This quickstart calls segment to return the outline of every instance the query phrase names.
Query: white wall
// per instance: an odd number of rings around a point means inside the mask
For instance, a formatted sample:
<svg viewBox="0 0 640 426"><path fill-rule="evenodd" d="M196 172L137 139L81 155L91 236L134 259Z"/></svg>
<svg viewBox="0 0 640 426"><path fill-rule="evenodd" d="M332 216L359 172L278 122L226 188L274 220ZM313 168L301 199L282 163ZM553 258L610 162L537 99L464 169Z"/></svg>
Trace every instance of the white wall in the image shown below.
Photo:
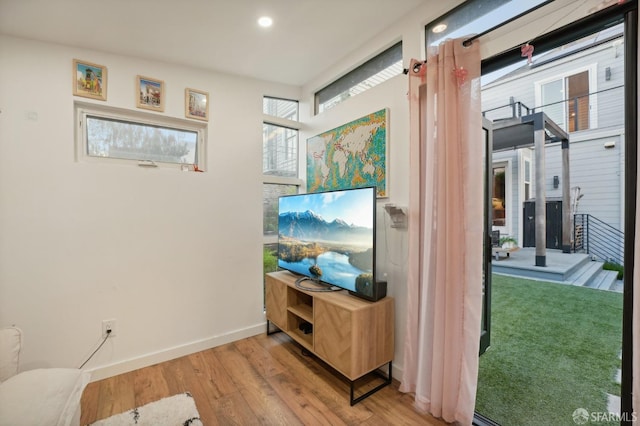
<svg viewBox="0 0 640 426"><path fill-rule="evenodd" d="M280 85L162 63L1 36L0 47L0 325L17 324L25 331L25 345L21 360L23 369L45 366L78 366L100 342L102 319L117 319L117 333L85 368L96 369L96 379L264 331L262 279L262 95L299 98L299 88ZM75 162L73 101L106 103L72 96L72 61L73 57L108 66L107 105L135 110L135 76L139 74L164 80L167 89L165 115L184 118L184 87L210 92L207 173Z"/></svg>

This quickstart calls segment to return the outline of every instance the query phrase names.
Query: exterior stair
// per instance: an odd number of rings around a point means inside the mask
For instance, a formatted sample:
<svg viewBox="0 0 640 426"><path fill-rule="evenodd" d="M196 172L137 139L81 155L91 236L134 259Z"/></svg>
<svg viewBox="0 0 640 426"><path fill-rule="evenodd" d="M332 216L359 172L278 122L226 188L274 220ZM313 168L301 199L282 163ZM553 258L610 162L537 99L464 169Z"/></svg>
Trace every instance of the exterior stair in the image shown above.
<svg viewBox="0 0 640 426"><path fill-rule="evenodd" d="M572 285L621 293L623 285L621 280L617 280L617 272L613 271L603 270L603 261L594 260L591 255L584 253L564 253L560 250L546 249L546 266L535 266L535 257L536 249L532 247L525 247L511 253L509 257L503 256L497 259L492 259L492 273L529 279Z"/></svg>
<svg viewBox="0 0 640 426"><path fill-rule="evenodd" d="M605 270L602 269L604 263L599 261L591 261L584 264L570 275L567 279L572 285L581 286L602 290L621 291L621 286L617 286L617 272Z"/></svg>

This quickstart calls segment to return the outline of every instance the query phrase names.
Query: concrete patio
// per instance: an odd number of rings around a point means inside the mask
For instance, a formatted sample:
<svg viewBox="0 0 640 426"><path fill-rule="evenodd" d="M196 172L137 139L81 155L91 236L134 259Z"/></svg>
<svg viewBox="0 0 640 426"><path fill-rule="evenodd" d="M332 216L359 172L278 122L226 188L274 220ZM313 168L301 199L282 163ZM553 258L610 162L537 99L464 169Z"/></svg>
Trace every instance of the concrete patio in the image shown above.
<svg viewBox="0 0 640 426"><path fill-rule="evenodd" d="M493 273L547 281L611 291L622 292L622 281L617 280L617 272L602 270L603 262L591 260L591 255L580 253L564 253L560 250L546 249L546 267L535 266L535 248L529 248L522 248L509 254L509 256L501 255L499 261L494 257L492 261L492 269Z"/></svg>

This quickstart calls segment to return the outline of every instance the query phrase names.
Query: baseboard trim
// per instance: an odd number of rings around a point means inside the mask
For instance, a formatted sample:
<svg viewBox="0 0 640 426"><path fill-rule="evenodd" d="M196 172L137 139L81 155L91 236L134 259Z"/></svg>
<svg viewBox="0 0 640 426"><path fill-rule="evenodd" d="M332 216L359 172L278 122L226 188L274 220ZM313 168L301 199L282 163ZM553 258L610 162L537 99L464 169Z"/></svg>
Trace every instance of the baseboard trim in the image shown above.
<svg viewBox="0 0 640 426"><path fill-rule="evenodd" d="M244 329L234 331L220 335L174 347L137 357L115 363L86 370L91 373L91 382L93 382L163 362L215 347L260 334L265 332L265 323L261 323Z"/></svg>

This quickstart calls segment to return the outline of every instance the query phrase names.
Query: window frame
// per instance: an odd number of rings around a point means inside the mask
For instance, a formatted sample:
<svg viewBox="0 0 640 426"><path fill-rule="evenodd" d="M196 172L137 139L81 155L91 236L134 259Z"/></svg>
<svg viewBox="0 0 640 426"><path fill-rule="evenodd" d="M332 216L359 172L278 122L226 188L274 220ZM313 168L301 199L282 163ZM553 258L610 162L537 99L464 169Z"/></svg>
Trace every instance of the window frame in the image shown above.
<svg viewBox="0 0 640 426"><path fill-rule="evenodd" d="M598 90L597 79L597 63L592 64L580 67L574 68L569 71L557 74L534 82L536 111L543 111L542 98L542 89L544 85L561 80L563 89L563 103L562 107L565 124L563 129L568 132L569 119L568 110L568 102L571 100L567 98L567 79L572 76L577 75L584 72L588 72L589 92L589 113L588 117L589 121L587 129L576 130L579 132L593 130L598 128L597 114L598 110L597 103L597 94Z"/></svg>
<svg viewBox="0 0 640 426"><path fill-rule="evenodd" d="M403 40L401 39L394 42L387 47L372 56L371 58L356 66L314 92L314 114L317 115L325 112L329 110L347 99L362 93L399 75L402 75L403 67ZM387 71L399 62L398 73L386 78L380 75L382 72ZM320 100L330 94L326 100ZM371 69L375 69L375 72L371 73ZM379 77L374 80L377 75ZM394 59L395 61L389 62Z"/></svg>
<svg viewBox="0 0 640 426"><path fill-rule="evenodd" d="M86 127L87 123L87 117L95 117L107 120L117 120L145 126L168 128L197 133L195 165L199 171L206 171L207 151L207 136L208 124L203 122L190 120L109 106L76 101L74 102L75 132L74 138L75 146L75 161L80 162L128 165L185 170L185 166L190 170L194 170L194 164L166 162L147 159L129 159L94 156L88 154L88 143Z"/></svg>
<svg viewBox="0 0 640 426"><path fill-rule="evenodd" d="M493 188L495 184L495 169L504 168L504 192L505 190L504 199L504 225L495 225L492 220L492 230L499 230L501 235L511 235L512 227L512 204L513 200L512 187L512 166L511 159L497 159L492 162L492 175L491 179L492 191L492 201L496 194L493 194ZM493 220L493 215L492 211L492 218Z"/></svg>
<svg viewBox="0 0 640 426"><path fill-rule="evenodd" d="M263 174L262 183L263 187L266 185L292 185L298 187L298 194L303 186L304 181L300 178L301 168L300 131L302 126L300 122L280 117L267 114L263 112L262 126L266 125L265 124L297 131L297 163L296 176L292 177L275 175ZM264 222L263 224L263 246L277 243L278 239L277 233L269 234L264 234ZM263 100L267 98L277 100L292 101L298 103L298 108L296 116L299 118L299 100L264 95ZM264 148L264 136L262 142Z"/></svg>

